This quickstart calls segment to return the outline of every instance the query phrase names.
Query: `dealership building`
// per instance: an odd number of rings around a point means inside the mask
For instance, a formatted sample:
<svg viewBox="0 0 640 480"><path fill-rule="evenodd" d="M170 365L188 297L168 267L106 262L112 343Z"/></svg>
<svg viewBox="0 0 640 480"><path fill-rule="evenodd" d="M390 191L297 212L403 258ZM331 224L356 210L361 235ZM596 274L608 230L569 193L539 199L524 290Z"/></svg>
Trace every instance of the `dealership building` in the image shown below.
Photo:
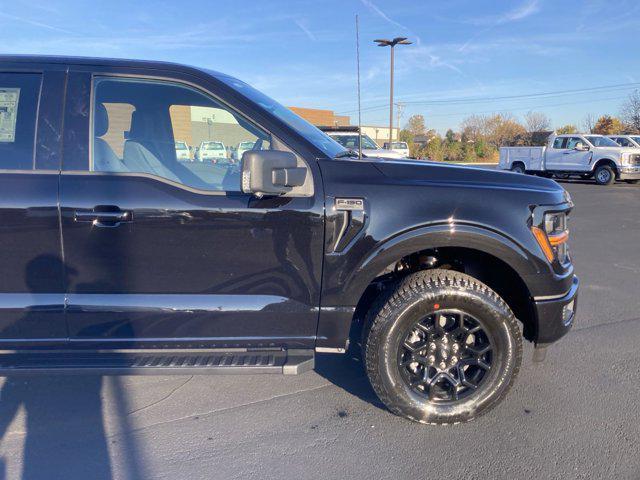
<svg viewBox="0 0 640 480"><path fill-rule="evenodd" d="M351 126L350 116L337 115L331 110L318 109L295 107L288 107L294 112L311 123L317 126L332 126L336 127L343 126ZM382 126L362 125L362 133L367 135L381 146L389 140L389 127ZM393 139L398 140L398 128L393 128Z"/></svg>

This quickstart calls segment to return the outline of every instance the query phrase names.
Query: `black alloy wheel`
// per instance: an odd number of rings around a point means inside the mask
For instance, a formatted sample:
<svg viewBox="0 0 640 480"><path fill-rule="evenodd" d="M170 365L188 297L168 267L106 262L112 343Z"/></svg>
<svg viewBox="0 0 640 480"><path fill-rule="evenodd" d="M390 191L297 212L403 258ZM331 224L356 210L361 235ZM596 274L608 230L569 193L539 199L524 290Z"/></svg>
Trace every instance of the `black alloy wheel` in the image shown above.
<svg viewBox="0 0 640 480"><path fill-rule="evenodd" d="M398 363L403 379L412 390L434 402L448 402L460 400L471 394L480 387L492 365L492 345L489 335L483 328L481 323L468 313L458 310L440 310L429 315L412 325L399 348L398 355Z"/></svg>

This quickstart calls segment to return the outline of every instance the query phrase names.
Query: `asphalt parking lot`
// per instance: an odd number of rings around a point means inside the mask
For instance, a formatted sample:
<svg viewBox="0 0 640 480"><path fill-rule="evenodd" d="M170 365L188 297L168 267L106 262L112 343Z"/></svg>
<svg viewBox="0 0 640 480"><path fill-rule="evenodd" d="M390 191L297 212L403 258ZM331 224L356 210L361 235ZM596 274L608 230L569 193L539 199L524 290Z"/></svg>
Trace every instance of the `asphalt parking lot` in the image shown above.
<svg viewBox="0 0 640 480"><path fill-rule="evenodd" d="M549 350L545 363L531 363L532 348L528 345L520 377L507 399L498 407L472 423L447 427L421 426L396 417L381 408L355 359L328 355L317 358L317 371L299 376L89 377L19 378L3 381L0 396L0 478L51 479L138 479L397 478L640 478L640 347L640 281L640 185L619 184L601 188L590 182L567 181L562 184L570 191L576 205L571 221L571 249L582 282L577 322L571 334Z"/></svg>

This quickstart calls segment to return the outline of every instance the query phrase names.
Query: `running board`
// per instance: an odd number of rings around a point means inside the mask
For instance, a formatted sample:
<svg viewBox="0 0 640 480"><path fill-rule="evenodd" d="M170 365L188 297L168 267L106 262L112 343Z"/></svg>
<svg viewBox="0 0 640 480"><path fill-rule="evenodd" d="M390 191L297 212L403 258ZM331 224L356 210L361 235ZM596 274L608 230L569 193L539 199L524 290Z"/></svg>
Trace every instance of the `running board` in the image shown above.
<svg viewBox="0 0 640 480"><path fill-rule="evenodd" d="M276 374L295 375L314 369L314 350L243 350L237 349L232 351L218 350L137 350L99 351L91 350L69 351L0 351L0 376L47 374L155 375L234 374Z"/></svg>

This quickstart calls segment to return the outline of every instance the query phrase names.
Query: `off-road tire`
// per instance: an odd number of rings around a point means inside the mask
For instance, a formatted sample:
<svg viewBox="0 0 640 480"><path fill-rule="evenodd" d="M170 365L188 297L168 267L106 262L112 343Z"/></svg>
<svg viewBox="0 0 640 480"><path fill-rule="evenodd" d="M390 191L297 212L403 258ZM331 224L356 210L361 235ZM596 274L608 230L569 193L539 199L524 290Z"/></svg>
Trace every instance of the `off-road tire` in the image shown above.
<svg viewBox="0 0 640 480"><path fill-rule="evenodd" d="M427 424L454 424L469 421L487 412L501 401L509 391L520 369L522 354L522 336L519 323L505 301L486 285L466 274L448 270L435 269L418 272L407 276L385 295L381 296L370 310L363 334L364 358L367 373L372 386L379 398L392 413L416 422ZM492 363L486 380L467 396L452 403L437 403L412 389L402 376L397 353L407 333L419 318L449 309L467 312L480 320L493 342Z"/></svg>

